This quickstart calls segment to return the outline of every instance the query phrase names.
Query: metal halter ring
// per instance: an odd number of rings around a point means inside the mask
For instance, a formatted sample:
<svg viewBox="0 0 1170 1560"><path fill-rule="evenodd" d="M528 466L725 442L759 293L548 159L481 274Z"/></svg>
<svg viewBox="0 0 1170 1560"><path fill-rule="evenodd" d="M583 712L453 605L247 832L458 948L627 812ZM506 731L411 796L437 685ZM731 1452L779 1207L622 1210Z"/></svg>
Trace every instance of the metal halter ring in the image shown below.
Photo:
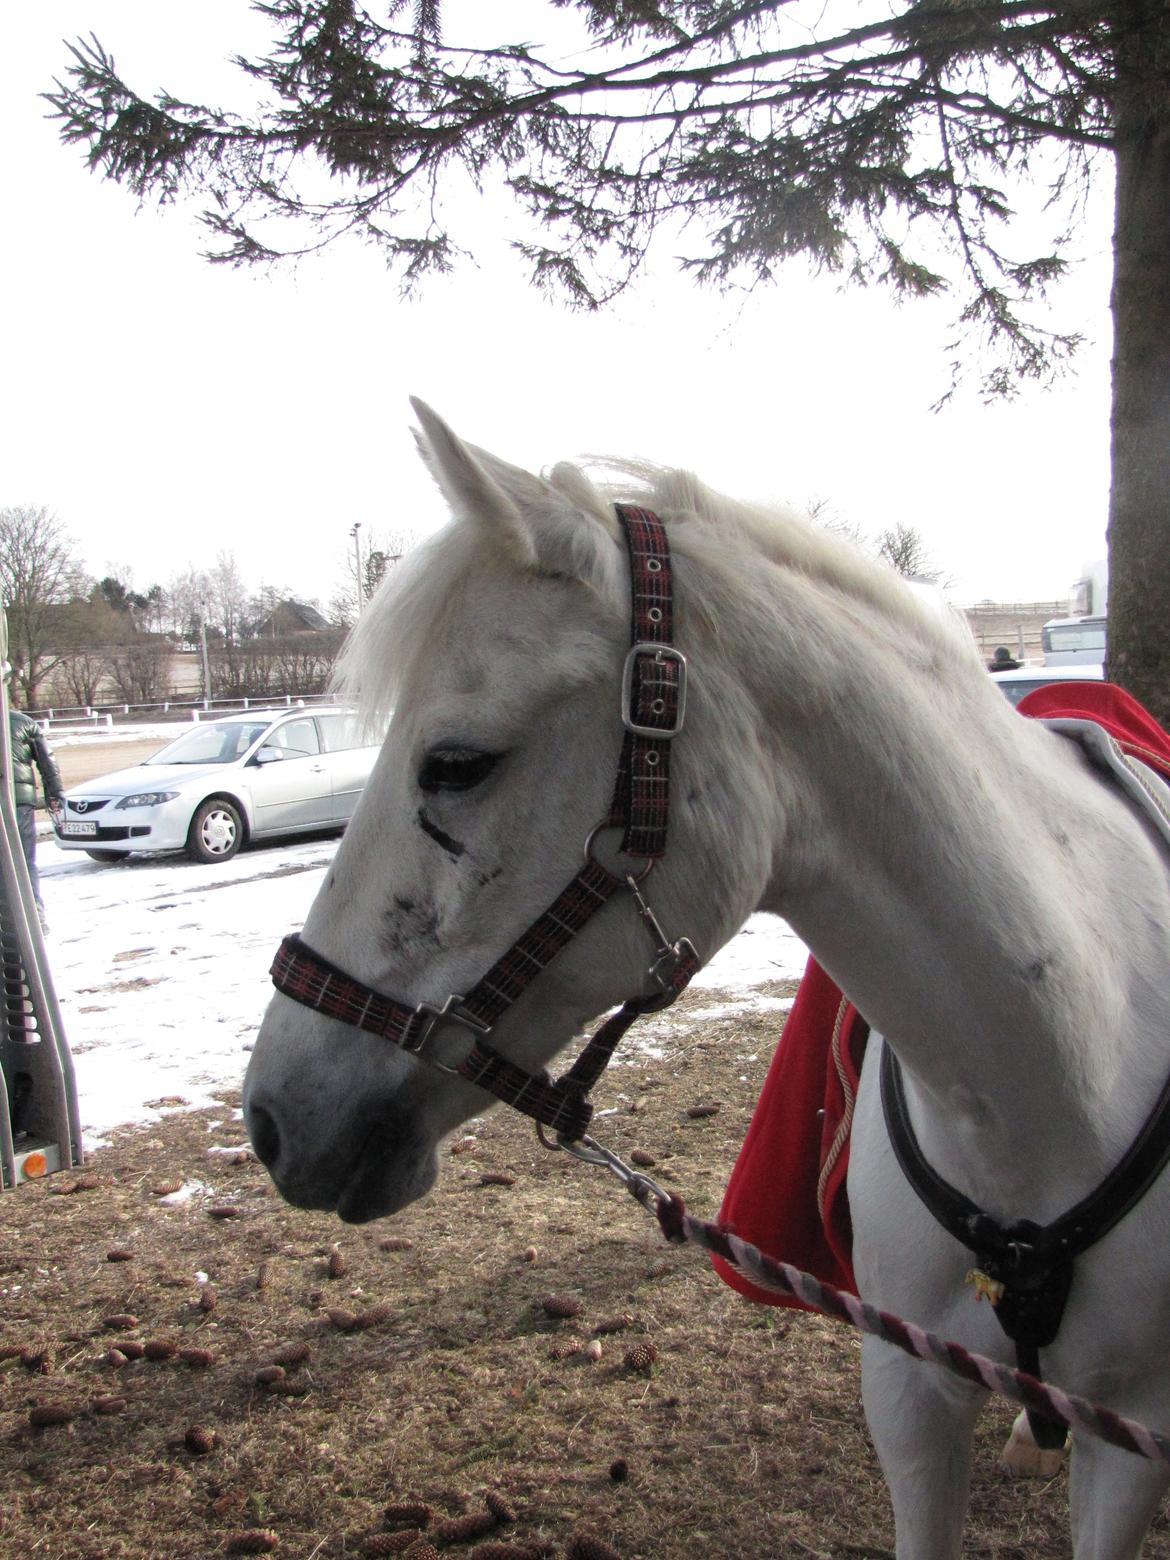
<svg viewBox="0 0 1170 1560"><path fill-rule="evenodd" d="M587 864L597 865L612 876L620 878L627 883L640 884L649 875L655 864L655 858L648 858L637 872L626 872L620 867L612 867L599 860L594 851L594 843L600 833L608 829L621 829L621 824L613 824L604 819L592 829L587 837L584 847L584 858Z"/></svg>

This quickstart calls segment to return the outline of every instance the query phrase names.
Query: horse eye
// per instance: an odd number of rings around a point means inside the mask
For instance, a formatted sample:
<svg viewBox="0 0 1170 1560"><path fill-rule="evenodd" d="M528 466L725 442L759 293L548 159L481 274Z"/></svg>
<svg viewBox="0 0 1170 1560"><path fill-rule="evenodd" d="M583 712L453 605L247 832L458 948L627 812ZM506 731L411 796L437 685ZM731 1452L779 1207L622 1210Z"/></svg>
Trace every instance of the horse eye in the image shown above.
<svg viewBox="0 0 1170 1560"><path fill-rule="evenodd" d="M498 762L499 755L471 749L436 749L425 758L417 780L423 792L432 793L443 791L466 791L474 788L484 781Z"/></svg>

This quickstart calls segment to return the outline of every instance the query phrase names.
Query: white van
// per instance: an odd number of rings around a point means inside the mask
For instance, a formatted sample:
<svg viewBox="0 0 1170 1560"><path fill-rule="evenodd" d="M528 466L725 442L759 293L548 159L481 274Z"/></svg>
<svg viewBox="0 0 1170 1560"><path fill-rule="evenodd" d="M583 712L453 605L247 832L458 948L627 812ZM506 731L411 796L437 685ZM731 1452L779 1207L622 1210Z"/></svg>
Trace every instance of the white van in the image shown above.
<svg viewBox="0 0 1170 1560"><path fill-rule="evenodd" d="M1105 660L1106 638L1106 618L1102 614L1049 620L1043 625L1041 639L1045 666L1074 665L1080 663L1101 663Z"/></svg>

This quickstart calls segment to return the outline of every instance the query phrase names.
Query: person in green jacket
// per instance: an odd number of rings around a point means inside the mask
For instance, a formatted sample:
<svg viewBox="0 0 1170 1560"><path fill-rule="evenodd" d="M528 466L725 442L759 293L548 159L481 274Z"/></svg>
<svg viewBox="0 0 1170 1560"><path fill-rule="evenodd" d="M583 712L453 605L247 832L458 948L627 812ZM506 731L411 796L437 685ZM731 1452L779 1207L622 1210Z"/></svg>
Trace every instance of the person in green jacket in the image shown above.
<svg viewBox="0 0 1170 1560"><path fill-rule="evenodd" d="M47 807L54 815L62 805L62 781L51 747L37 723L24 711L9 709L9 724L14 800L20 838L43 931L47 929L36 863L35 809L37 797L35 770L39 770Z"/></svg>

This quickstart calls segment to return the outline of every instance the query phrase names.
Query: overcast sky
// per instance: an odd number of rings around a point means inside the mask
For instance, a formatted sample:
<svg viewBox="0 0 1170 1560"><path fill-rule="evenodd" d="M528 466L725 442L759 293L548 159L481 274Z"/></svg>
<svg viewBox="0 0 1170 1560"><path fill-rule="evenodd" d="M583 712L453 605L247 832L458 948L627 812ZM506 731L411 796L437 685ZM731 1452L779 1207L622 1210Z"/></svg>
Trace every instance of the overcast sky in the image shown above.
<svg viewBox="0 0 1170 1560"><path fill-rule="evenodd" d="M7 233L0 257L5 319L0 399L0 504L47 505L59 515L91 573L130 566L139 589L232 551L249 587L274 586L324 603L343 581L357 521L364 537L426 533L444 515L412 448L408 394L422 394L464 435L532 469L587 453L635 455L692 468L713 485L746 498L825 501L840 519L872 535L900 519L918 528L958 600L1060 600L1086 560L1103 556L1108 479L1108 190L1084 233L1085 261L1057 294L1058 326L1088 335L1075 375L1046 394L1027 388L1014 403L984 409L971 392L938 415L928 409L944 387L953 303L893 305L886 293L845 291L794 266L773 289L734 299L696 290L660 252L653 275L604 316L577 316L538 297L502 242L498 204L468 213L483 241L479 264L430 283L420 301L403 303L377 256L359 248L335 249L295 270L233 272L202 261L197 206L138 211L131 195L86 173L78 150L63 148L38 96L68 62L63 40L94 31L136 88L238 102L225 56L265 36L245 0L43 0L7 8L0 29L0 141ZM479 17L521 13L529 23L545 6L484 6Z"/></svg>

